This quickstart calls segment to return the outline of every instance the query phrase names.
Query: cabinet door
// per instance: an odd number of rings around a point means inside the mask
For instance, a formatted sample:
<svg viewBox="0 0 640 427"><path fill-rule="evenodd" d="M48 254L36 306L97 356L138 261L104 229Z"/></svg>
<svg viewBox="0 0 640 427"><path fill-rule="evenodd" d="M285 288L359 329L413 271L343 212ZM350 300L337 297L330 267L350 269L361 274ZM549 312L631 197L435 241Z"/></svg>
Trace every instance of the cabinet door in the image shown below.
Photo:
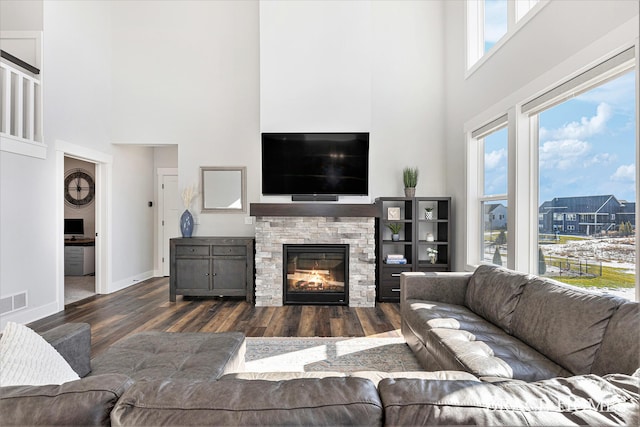
<svg viewBox="0 0 640 427"><path fill-rule="evenodd" d="M247 267L246 258L240 258L222 257L213 259L213 269L214 273L213 290L224 290L227 295L245 295L247 283L246 271Z"/></svg>
<svg viewBox="0 0 640 427"><path fill-rule="evenodd" d="M176 279L177 289L192 290L201 290L208 291L210 288L210 261L207 259L176 259Z"/></svg>

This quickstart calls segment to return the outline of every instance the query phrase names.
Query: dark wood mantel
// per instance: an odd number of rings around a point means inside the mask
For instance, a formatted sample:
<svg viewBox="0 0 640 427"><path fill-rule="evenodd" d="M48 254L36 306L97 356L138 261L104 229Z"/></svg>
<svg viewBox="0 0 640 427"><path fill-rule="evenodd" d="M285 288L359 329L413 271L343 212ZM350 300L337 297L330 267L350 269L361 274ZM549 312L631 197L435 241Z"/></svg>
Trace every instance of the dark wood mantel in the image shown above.
<svg viewBox="0 0 640 427"><path fill-rule="evenodd" d="M329 203L250 203L250 216L287 216L291 217L296 216L331 217L377 217L379 214L379 210L376 204L351 204Z"/></svg>

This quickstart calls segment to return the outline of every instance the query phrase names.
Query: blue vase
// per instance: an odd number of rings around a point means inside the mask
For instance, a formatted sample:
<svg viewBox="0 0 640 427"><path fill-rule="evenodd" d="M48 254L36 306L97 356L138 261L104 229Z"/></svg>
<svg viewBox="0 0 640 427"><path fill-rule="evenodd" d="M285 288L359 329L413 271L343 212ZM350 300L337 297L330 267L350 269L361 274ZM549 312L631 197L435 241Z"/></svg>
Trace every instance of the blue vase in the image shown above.
<svg viewBox="0 0 640 427"><path fill-rule="evenodd" d="M182 214L180 220L180 227L182 236L187 238L192 236L194 225L194 220L192 215L187 208Z"/></svg>

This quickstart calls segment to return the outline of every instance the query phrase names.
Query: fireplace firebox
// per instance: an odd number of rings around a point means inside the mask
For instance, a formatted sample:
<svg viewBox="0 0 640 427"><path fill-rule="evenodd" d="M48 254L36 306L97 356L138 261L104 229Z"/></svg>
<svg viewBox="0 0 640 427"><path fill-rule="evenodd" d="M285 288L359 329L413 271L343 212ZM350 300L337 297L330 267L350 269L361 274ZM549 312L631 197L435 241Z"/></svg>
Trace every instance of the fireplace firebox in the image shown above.
<svg viewBox="0 0 640 427"><path fill-rule="evenodd" d="M298 245L284 244L283 251L284 304L310 304L333 305L348 305L348 285L349 245L319 244L312 244Z"/></svg>

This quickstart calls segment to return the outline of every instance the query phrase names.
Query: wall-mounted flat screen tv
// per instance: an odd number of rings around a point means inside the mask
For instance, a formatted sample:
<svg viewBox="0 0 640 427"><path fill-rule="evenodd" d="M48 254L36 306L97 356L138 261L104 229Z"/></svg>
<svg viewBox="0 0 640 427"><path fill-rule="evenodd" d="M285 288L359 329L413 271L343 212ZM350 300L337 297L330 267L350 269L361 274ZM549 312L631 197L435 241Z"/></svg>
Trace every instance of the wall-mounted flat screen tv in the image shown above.
<svg viewBox="0 0 640 427"><path fill-rule="evenodd" d="M369 133L262 133L262 194L267 195L368 195Z"/></svg>

